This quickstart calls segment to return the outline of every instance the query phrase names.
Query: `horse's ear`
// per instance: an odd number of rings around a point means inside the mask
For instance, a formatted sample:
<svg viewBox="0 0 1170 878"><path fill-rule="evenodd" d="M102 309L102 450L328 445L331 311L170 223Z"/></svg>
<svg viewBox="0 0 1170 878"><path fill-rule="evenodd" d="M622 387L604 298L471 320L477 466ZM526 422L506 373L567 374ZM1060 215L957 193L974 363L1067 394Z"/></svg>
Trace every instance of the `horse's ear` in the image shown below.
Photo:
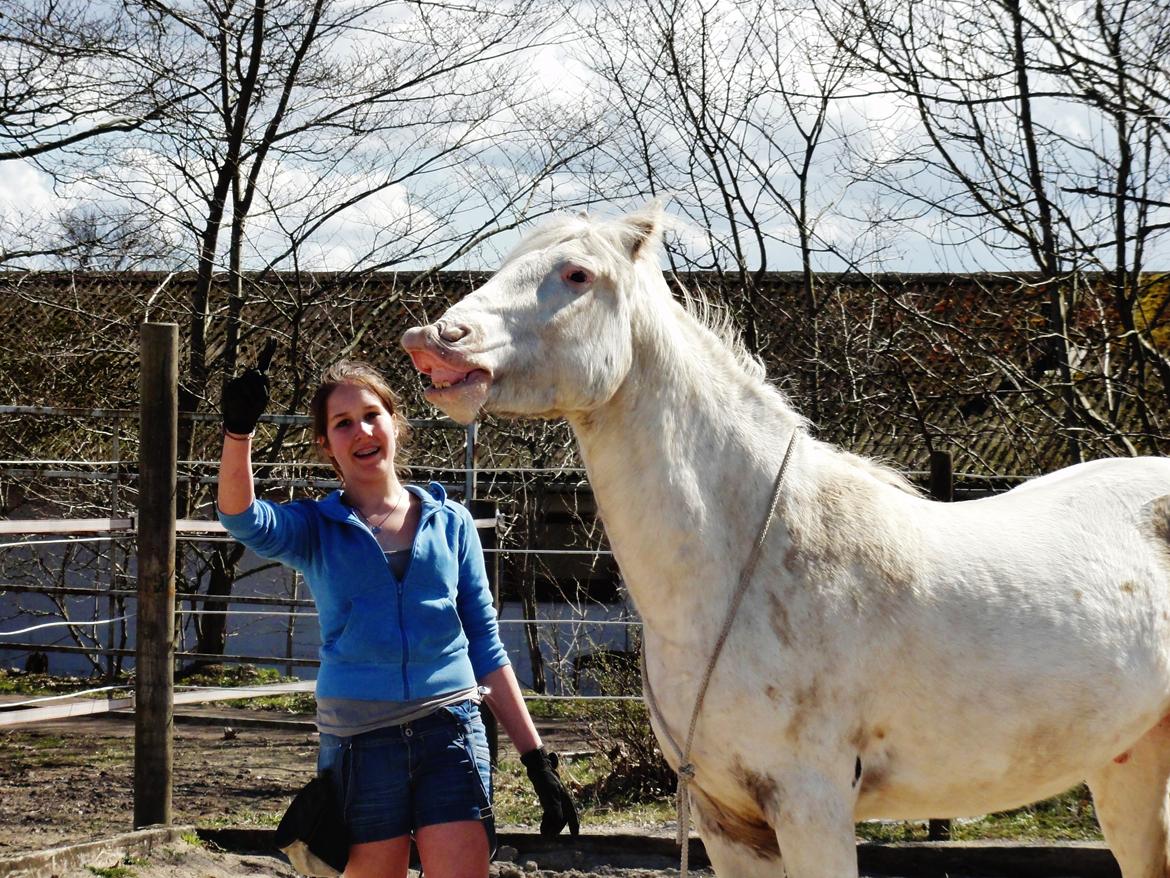
<svg viewBox="0 0 1170 878"><path fill-rule="evenodd" d="M664 212L662 203L656 200L641 209L622 218L625 233L624 238L631 261L636 261L644 254L653 250L661 238L664 221Z"/></svg>

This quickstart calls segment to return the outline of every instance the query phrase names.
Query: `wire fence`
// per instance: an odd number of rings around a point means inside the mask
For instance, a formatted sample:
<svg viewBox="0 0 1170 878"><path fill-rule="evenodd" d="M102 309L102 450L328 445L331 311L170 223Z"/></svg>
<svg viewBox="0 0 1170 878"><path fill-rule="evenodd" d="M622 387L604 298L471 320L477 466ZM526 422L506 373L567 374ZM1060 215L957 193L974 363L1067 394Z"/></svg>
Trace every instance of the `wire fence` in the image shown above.
<svg viewBox="0 0 1170 878"><path fill-rule="evenodd" d="M115 679L132 667L135 653L135 565L137 458L133 457L138 411L0 405L0 426L17 419L76 424L87 434L103 434L104 443L77 459L48 456L0 459L0 575L0 663L32 671L64 667L78 677ZM587 545L564 544L564 519L534 540L537 529L519 522L530 517L521 500L505 504L498 518L479 520L487 561L500 597L501 631L513 663L533 696L565 698L595 694L599 683L582 677L579 660L596 652L629 652L638 648L640 623L620 594L611 555L595 523L588 524ZM253 664L281 670L288 676L310 675L317 664L316 613L300 576L245 554L237 561L235 581L225 593L211 593L209 572L215 555L235 550L235 543L214 518L213 493L218 460L180 460L178 480L203 493L190 506L200 518L179 519L176 530L180 551L176 615L176 670L199 664ZM441 449L413 467L417 474L440 482L467 503L501 488L523 496L537 483L545 496L568 496L558 514L572 518L578 532L582 515L572 509L588 491L582 466L486 466L477 461L477 431L440 420L416 419L410 423L415 430L459 435L460 443L427 441L428 449ZM334 489L340 484L323 461L257 460L257 493L278 500ZM307 416L265 416L267 425L306 429ZM195 425L219 430L219 416L188 416ZM207 633L217 625L221 633L218 645ZM589 594L601 584L601 599ZM632 691L610 697L636 697Z"/></svg>
<svg viewBox="0 0 1170 878"><path fill-rule="evenodd" d="M0 574L0 662L34 672L64 663L77 677L115 679L132 667L135 650L136 458L129 459L137 410L0 406L0 424L7 418L81 421L90 433L103 433L105 446L78 460L54 457L0 460ZM493 517L477 520L499 600L501 634L529 698L639 698L638 679L631 672L641 639L641 623L621 590L619 574L595 516L584 469L570 461L547 466L482 464L477 427L463 428L445 420L412 420L415 430L458 435L460 442L426 442L434 453L413 468L416 474L440 481L468 503L487 496L499 499ZM175 612L177 670L207 664L250 664L279 670L289 677L310 675L318 663L314 605L299 575L245 554L236 559L234 582L217 592L210 585L212 567L237 547L213 516L217 460L181 460L178 478L203 494L191 504L199 518L180 519L175 530L180 547L179 590ZM280 500L336 488L339 484L326 463L276 459L256 462L258 493ZM263 418L270 425L306 429L307 416L274 415ZM991 488L975 477L958 475L968 495ZM187 415L195 424L218 430L219 416ZM926 473L910 473L924 482Z"/></svg>

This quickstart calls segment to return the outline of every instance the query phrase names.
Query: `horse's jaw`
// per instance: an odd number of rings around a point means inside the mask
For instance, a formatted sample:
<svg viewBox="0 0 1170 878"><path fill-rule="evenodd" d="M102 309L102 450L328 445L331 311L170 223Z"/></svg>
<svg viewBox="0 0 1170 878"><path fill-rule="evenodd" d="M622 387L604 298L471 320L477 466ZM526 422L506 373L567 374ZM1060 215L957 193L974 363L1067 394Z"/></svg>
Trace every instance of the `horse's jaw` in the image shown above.
<svg viewBox="0 0 1170 878"><path fill-rule="evenodd" d="M451 418L461 424L468 424L475 420L483 408L491 389L492 381L490 374L483 369L475 369L461 376L452 383L442 386L435 384L424 391L424 398Z"/></svg>

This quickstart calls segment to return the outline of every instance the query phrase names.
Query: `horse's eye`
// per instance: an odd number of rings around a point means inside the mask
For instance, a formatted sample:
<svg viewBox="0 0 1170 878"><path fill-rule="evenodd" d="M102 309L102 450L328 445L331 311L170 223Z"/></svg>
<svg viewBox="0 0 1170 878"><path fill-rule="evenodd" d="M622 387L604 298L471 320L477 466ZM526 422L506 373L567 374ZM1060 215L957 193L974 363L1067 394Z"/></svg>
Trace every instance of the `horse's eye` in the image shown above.
<svg viewBox="0 0 1170 878"><path fill-rule="evenodd" d="M584 267L573 264L569 264L562 267L560 274L562 281L578 291L581 291L593 282L594 276L590 270Z"/></svg>

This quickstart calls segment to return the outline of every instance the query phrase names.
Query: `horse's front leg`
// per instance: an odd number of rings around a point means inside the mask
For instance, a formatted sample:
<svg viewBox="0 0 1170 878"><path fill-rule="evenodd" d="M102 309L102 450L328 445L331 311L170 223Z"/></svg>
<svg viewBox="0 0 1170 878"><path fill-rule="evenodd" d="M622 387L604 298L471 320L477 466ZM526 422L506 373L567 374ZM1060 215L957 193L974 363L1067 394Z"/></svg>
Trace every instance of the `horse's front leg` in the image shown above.
<svg viewBox="0 0 1170 878"><path fill-rule="evenodd" d="M845 778L810 768L793 768L776 778L776 797L769 810L782 858L787 878L857 878L858 872L854 822L855 791L853 787Z"/></svg>

